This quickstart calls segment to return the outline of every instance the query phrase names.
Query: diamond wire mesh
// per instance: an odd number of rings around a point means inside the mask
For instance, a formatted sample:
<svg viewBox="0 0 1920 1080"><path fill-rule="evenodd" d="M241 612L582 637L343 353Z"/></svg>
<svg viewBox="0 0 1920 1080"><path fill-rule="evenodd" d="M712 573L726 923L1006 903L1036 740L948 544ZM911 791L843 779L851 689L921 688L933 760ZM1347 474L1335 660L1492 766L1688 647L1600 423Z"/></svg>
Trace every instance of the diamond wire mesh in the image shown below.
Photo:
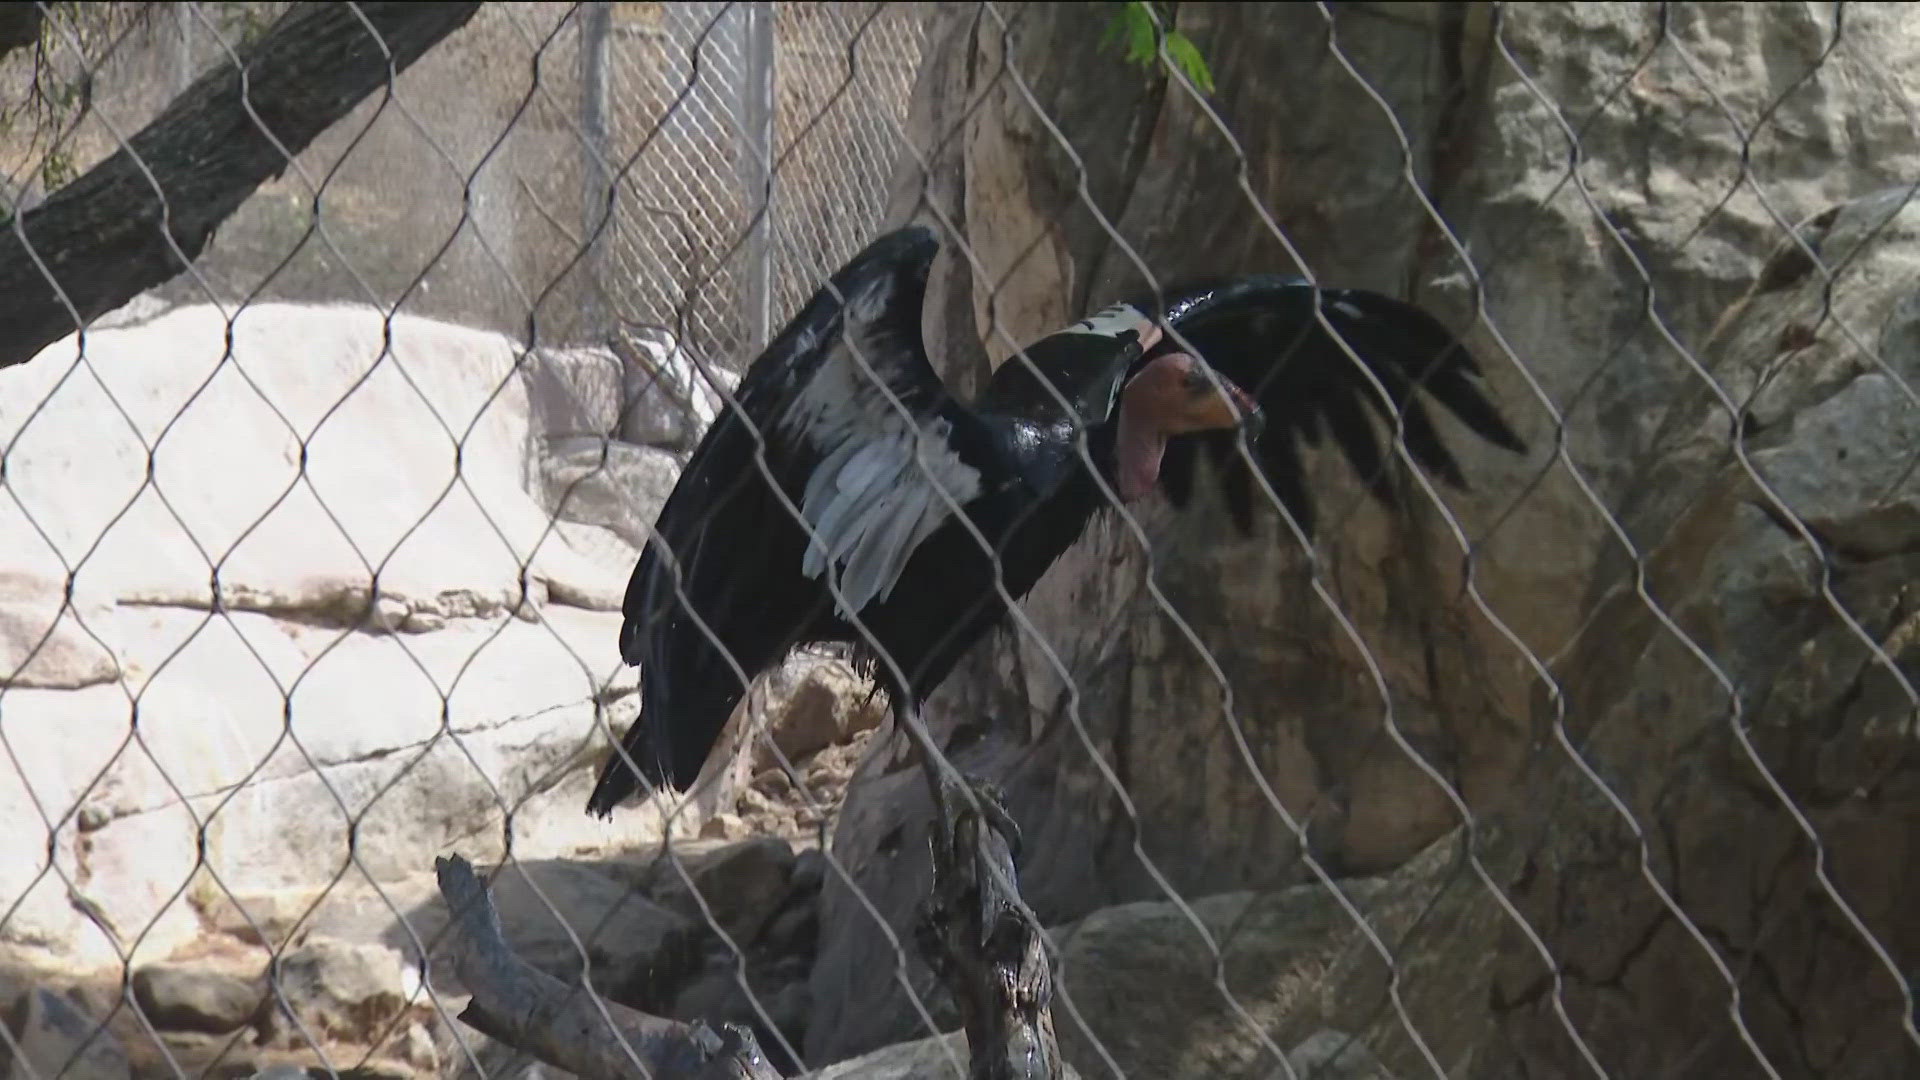
<svg viewBox="0 0 1920 1080"><path fill-rule="evenodd" d="M638 3L613 5L608 56L609 119L606 152L613 161L631 157L632 184L616 198L600 284L619 324L670 329L681 345L733 371L743 368L777 325L812 293L819 279L850 257L879 224L896 151L891 132L902 121L920 51L924 4L816 4ZM772 183L771 237L753 225L761 204L761 172L775 159L782 163ZM762 9L771 41L764 59L754 57L753 10ZM853 86L841 90L854 38L860 41ZM770 111L764 130L755 130L756 95ZM769 316L759 314L762 289Z"/></svg>
<svg viewBox="0 0 1920 1080"><path fill-rule="evenodd" d="M119 927L109 949L129 975L146 938L164 936L168 915L205 888L230 902L277 962L293 944L249 911L227 880L240 868L220 863L223 816L231 821L250 793L299 772L315 779L331 808L328 827L302 837L317 862L335 868L304 917L351 877L370 885L383 911L405 928L409 954L421 955L433 942L431 933L415 932L366 838L381 828L381 802L398 797L422 769L450 767L477 776L487 795L475 814L501 830L502 856L516 867L515 818L570 768L565 759L503 779L501 749L481 745L475 699L489 665L507 665L505 641L544 634L563 669L577 669L591 724L573 724L583 745L624 721L606 699L616 696L617 675L602 641L570 633L562 616L545 611L533 594L539 553L561 528L559 512L531 520L485 465L515 433L493 431L518 391L517 373L532 355L525 347L488 340L476 348L484 374L448 385L430 363L404 360L408 339L425 342L434 331L408 319L424 283L460 240L476 243L499 276L511 283L535 337L594 236L574 236L568 266L545 280L529 280L501 238L471 208L488 166L520 123L537 113L543 101L562 117L556 126L588 155L600 153L616 184L615 213L607 231L615 284L598 283L630 322L675 325L683 317L687 341L732 367L752 352L754 341L740 335L743 251L750 251L751 204L736 185L695 188L701 176L738 174L742 117L719 87L740 75L731 21L740 13L723 5L615 5L613 136L604 152L565 117L571 104L551 83L571 72L564 60L578 13L545 20L537 10L510 8L501 15L528 54L533 78L477 156L448 150L403 79L378 101L375 119L387 119L431 148L431 156L468 205L396 296L384 296L355 267L319 209L329 201L336 174L290 157L295 182L316 208L300 242L323 247L344 266L378 317L371 335L352 342L346 377L330 400L326 394L300 396L278 380L265 340L245 333L248 312L270 313L260 295L280 267L242 296L223 298L195 269L186 272L217 315L200 333L214 344L187 386L157 390L130 381L125 359L102 334L68 351L51 350L7 381L34 390L30 408L0 413L8 421L0 471L27 570L59 583L57 618L36 639L17 671L0 687L0 730L20 790L47 835L36 873L0 915L0 931L29 912L29 892L63 890L74 904L100 910L89 898L111 875L82 871L85 835L99 831L97 795L143 782L184 824L187 843L176 886L162 887L138 912L137 926ZM776 70L810 77L779 82L772 259L776 321L873 231L885 193L877 131L903 143L898 152L924 158L902 127L919 19L779 4ZM1522 492L1562 472L1627 561L1611 593L1641 607L1726 693L1725 727L1766 788L1813 849L1821 902L1829 904L1893 980L1905 1005L1904 1037L1916 1044L1912 1000L1895 954L1870 929L1824 867L1828 848L1814 823L1752 737L1741 681L1678 614L1706 581L1669 593L1656 562L1675 541L1677 525L1650 537L1634 537L1616 504L1577 456L1569 429L1595 379L1555 398L1501 326L1484 284L1496 273L1499 257L1476 259L1415 168L1416 147L1363 63L1348 54L1331 8L1319 7L1330 33L1325 45L1339 72L1378 105L1380 118L1404 154L1406 184L1470 280L1475 318L1496 348L1489 354L1537 399L1553 430L1549 459L1539 463ZM404 614L381 608L382 583L409 571L408 544L436 527L461 529L498 540L512 583L495 597L459 597L452 618L475 614L496 619L464 648L433 650L402 635L378 636L419 678L415 702L433 719L386 771L350 777L315 739L323 739L324 710L302 708L302 690L331 675L361 679L372 659L371 636L351 616L393 621L446 615L417 604ZM99 649L110 649L116 617L81 610L93 578L140 559L124 547L130 522L151 534L169 533L205 568L212 591L199 599L147 594L144 602L158 607L199 610L158 635L165 647L109 678L122 704L98 730L112 737L106 755L78 770L60 760L71 744L7 721L9 698L17 718L33 684L22 676L68 624ZM1634 793L1587 759L1599 733L1592 716L1572 728L1560 656L1542 655L1480 588L1481 557L1508 519L1502 513L1478 536L1417 470L1418 487L1462 553L1464 593L1544 688L1552 745L1639 844L1639 875L1726 987L1727 1015L1754 1066L1770 1076L1794 1071L1764 1048L1744 1006L1752 959L1731 956L1663 877ZM1568 110L1592 109L1586 123L1601 117L1619 90L1661 63L1668 77L1691 77L1713 95L1713 82L1683 33L1663 13L1656 33L1632 68L1596 101L1558 102L1510 46L1497 20L1490 40L1504 70L1564 136L1569 164L1543 205L1569 185L1644 291L1646 324L1669 359L1714 397L1731 431L1764 388L1764 379L1735 386L1661 311L1656 281L1582 176L1582 121ZM1403 733L1388 679L1363 630L1344 609L1336 586L1306 546L1311 591L1362 657L1381 704L1381 730L1446 796L1465 828L1464 866L1432 894L1433 911L1445 892L1461 883L1485 896L1539 958L1556 1023L1597 1075L1616 1075L1600 1063L1619 1048L1591 1045L1565 999L1567 966L1500 880L1481 846L1498 839L1501 827L1481 819L1454 781ZM336 553L364 584L332 602L348 623L315 630L297 649L276 638L266 620L273 598L249 595L244 552L274 531L276 515L306 499L344 547ZM1299 843L1300 858L1389 973L1379 1004L1435 1076L1448 1074L1403 993L1415 975L1397 951L1417 936L1424 914L1396 935L1381 933L1314 852L1306 827L1314 807L1290 807L1261 774L1224 668L1152 575L1145 580L1150 603L1198 654L1227 695L1226 722L1261 799ZM378 472L337 473L329 485L327 456L348 454L328 427L352 411L355 399L382 388L413 407L425 441L387 449L409 452L445 466L417 491L411 513L386 520L329 503L350 504L352 482L379 483ZM229 681L222 691L241 697L244 680L278 707L234 776L192 761L192 751L166 745L185 736L164 701L168 672L184 670L207 641L227 640L227 654L212 659ZM168 445L177 445L211 413L230 426L256 412L262 438L288 457L275 482L244 492L229 505L195 505L192 478L175 472L169 485ZM1847 326L1832 302L1849 260L1814 248L1767 196L1750 152L1792 89L1761 105L1749 118L1714 96L1739 144L1738 169L1725 198L1751 191L1772 221L1831 286L1816 318L1830 322L1901 399L1913 401L1905 376L1855 329ZM100 436L132 490L115 492L89 521L55 521L63 497L72 495L64 473L33 468L35 442L81 415L105 417L109 434ZM1737 438L1724 439L1739 469L1818 562L1818 599L1838 617L1911 710L1918 702L1897 660L1835 590L1833 556ZM1227 967L1234 947L1231 935L1217 940L1171 880L1136 840L1134 852L1199 936L1218 965L1215 986L1282 1075L1297 1074L1256 1013L1228 984ZM1245 213L1311 275L1309 263L1251 179L1249 161L1230 124L1169 62L1169 92L1186 98L1217 132L1237 166ZM560 925L568 946L596 989L606 987L590 949L604 927L571 925L530 869L523 872L542 909ZM1010 90L1035 113L1034 122L1081 170L1088 168L1070 138L1039 106L1027 72L1008 62L988 85ZM1153 284L1156 274L1119 227L1089 201L1101 230ZM992 4L980 14L1011 57L1020 17ZM725 941L744 980L744 947L725 932L707 897L694 890L702 919ZM664 93L638 91L639 56L675 73ZM674 238L647 229L662 202L691 211ZM130 1014L158 1047L159 1036L130 992L122 993L104 1025ZM1065 679L1069 663L1053 652L1042 628L1016 610L1015 620ZM110 145L123 145L135 122L100 109L94 117ZM294 1021L298 1038L334 1070L353 1063L329 1059L325 1035ZM1845 44L1845 18L1839 12L1808 76ZM1117 512L1136 543L1152 549L1155 529L1121 506ZM1091 752L1096 743L1068 677L1068 706L1078 736ZM906 947L895 939L901 979L927 1032L938 1029L905 976ZM1137 814L1119 777L1092 754L1129 817ZM988 330L1000 353L1022 344L996 318ZM450 1022L451 1013L429 977L417 993ZM971 245L950 234L944 239L984 275L985 262ZM231 64L232 36L195 10L203 30L220 40ZM57 47L79 53L81 41L54 17ZM1107 1047L1094 1043L1108 1068L1125 1073ZM1078 1016L1074 995L1063 986L1060 1002ZM768 1023L766 1007L749 988L752 1007ZM358 128L342 160L374 126ZM1529 858L1544 848L1544 833L1531 839ZM17 1053L14 1033L0 1026L0 1037ZM1345 517L1323 522L1322 530L1338 532ZM1694 226L1703 235L1718 207ZM515 623L511 612L532 618L534 628ZM829 198L846 220L825 213ZM853 70L833 64L856 54ZM1412 466L1403 441L1394 452ZM238 713L243 701L215 706ZM1286 516L1271 488L1263 493Z"/></svg>

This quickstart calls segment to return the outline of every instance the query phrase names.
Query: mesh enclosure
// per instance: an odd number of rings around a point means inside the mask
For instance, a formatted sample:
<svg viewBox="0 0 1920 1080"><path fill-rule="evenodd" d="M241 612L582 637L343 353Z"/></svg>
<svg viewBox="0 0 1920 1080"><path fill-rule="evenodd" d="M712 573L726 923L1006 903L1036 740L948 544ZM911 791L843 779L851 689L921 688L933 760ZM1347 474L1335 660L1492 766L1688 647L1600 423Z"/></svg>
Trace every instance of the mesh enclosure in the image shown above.
<svg viewBox="0 0 1920 1080"><path fill-rule="evenodd" d="M0 1060L10 1077L1066 1076L1117 1077L1917 1076L1920 806L1914 582L1920 549L1919 23L1898 4L1079 5L710 3L157 4L9 4L0 10Z"/></svg>
<svg viewBox="0 0 1920 1080"><path fill-rule="evenodd" d="M611 4L604 48L607 159L624 163L631 181L616 196L600 271L617 324L662 328L727 368L742 369L784 319L810 296L820 279L851 256L880 223L922 42L925 8L916 5L706 4Z"/></svg>

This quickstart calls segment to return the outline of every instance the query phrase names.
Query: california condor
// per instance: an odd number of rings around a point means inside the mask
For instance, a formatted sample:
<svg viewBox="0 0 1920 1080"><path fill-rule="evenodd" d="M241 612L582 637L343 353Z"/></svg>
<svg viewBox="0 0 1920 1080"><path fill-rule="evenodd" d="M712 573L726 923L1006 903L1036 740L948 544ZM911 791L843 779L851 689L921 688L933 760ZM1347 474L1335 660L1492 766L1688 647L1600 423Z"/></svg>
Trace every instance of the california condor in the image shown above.
<svg viewBox="0 0 1920 1080"><path fill-rule="evenodd" d="M1022 598L1111 501L1100 481L1130 501L1163 484L1175 506L1188 502L1197 451L1218 456L1233 519L1252 530L1252 477L1237 447L1243 425L1262 473L1304 531L1314 522L1297 447L1328 432L1379 498L1392 500L1368 407L1391 423L1398 408L1412 459L1447 482L1463 487L1461 472L1413 390L1416 383L1485 440L1519 453L1525 446L1477 386L1475 359L1436 319L1412 305L1364 290L1316 289L1302 279L1254 275L1166 292L1164 309L1151 298L1114 306L1038 341L1001 365L971 406L953 400L932 368L919 332L927 275L939 244L931 229L914 225L879 237L833 276L758 357L693 454L664 506L628 586L619 645L626 664L640 666L641 713L600 775L587 810L603 817L645 781L690 787L749 681L804 644L846 643L874 669L900 717L911 716L967 650L1008 614L994 571L1010 597ZM1392 398L1391 407L1314 316L1318 306ZM1099 480L1080 451L1080 429Z"/></svg>

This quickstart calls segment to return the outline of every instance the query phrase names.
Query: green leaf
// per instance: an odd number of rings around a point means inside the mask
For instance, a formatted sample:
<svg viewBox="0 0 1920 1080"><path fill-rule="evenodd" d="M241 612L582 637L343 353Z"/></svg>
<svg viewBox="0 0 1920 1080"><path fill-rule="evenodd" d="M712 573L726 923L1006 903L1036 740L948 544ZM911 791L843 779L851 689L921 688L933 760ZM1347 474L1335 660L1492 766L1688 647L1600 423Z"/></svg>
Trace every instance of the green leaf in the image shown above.
<svg viewBox="0 0 1920 1080"><path fill-rule="evenodd" d="M1166 36L1165 45L1168 55L1190 82L1203 94L1211 95L1215 88L1210 68L1191 39L1178 30L1172 30Z"/></svg>
<svg viewBox="0 0 1920 1080"><path fill-rule="evenodd" d="M1211 95L1215 87L1210 68L1192 40L1179 30L1167 29L1163 37L1160 28L1164 21L1156 22L1154 10L1145 0L1130 0L1118 4L1103 33L1098 48L1103 52L1116 42L1124 42L1124 62L1151 69L1157 65L1163 43L1169 61L1201 94Z"/></svg>
<svg viewBox="0 0 1920 1080"><path fill-rule="evenodd" d="M1149 64L1157 53L1156 26L1143 3L1128 3L1127 28L1129 38L1127 60L1134 63Z"/></svg>

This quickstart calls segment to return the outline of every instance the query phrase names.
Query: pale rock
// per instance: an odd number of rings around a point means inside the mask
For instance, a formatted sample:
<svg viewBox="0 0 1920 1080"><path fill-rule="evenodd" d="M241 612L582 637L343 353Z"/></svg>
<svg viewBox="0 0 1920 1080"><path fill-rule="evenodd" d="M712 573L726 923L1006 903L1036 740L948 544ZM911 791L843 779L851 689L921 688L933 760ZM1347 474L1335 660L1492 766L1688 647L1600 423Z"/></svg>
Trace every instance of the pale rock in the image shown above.
<svg viewBox="0 0 1920 1080"><path fill-rule="evenodd" d="M1907 466L1913 447L1920 444L1920 405L1895 378L1874 370L1858 375L1815 404L1792 415L1785 443L1753 453L1754 466L1773 494L1814 531L1856 557L1875 558L1913 549L1920 541L1920 485Z"/></svg>
<svg viewBox="0 0 1920 1080"><path fill-rule="evenodd" d="M1048 931L1060 951L1055 1017L1063 1054L1083 1071L1097 1072L1108 1054L1127 1075L1260 1080L1284 1074L1279 1057L1298 1063L1333 1057L1325 1038L1336 1019L1374 1024L1384 973L1368 934L1393 942L1417 924L1425 941L1450 928L1471 928L1470 941L1498 926L1501 915L1473 909L1486 898L1463 889L1436 905L1435 892L1456 867L1457 843L1451 837L1436 844L1390 876L1344 881L1338 887L1366 920L1364 927L1321 883L1303 885L1273 893L1234 893L1182 901L1137 902L1103 909L1079 922ZM1364 1047L1377 1035L1362 1033L1359 1052L1343 1052L1336 1076L1381 1080L1387 1075ZM1403 965L1398 971L1420 997L1446 994L1442 965ZM1059 1007L1062 998L1072 1001L1072 1011Z"/></svg>
<svg viewBox="0 0 1920 1080"><path fill-rule="evenodd" d="M653 525L680 472L681 461L668 451L596 437L580 436L548 441L540 460L540 477L545 507L561 521L607 529L635 551L643 549L651 538Z"/></svg>
<svg viewBox="0 0 1920 1080"><path fill-rule="evenodd" d="M612 574L622 579L629 577L639 558L641 550L612 529L596 525L589 525L558 518L554 522L555 531L574 549Z"/></svg>
<svg viewBox="0 0 1920 1080"><path fill-rule="evenodd" d="M207 813L220 806L208 827L208 864L234 889L272 890L322 883L341 868L352 864L378 880L401 880L432 864L432 855L455 845L472 858L495 858L502 851L507 814L512 809L516 849L532 854L542 845L605 837L605 827L578 811L584 802L580 747L594 731L594 710L584 705L544 712L520 721L410 748L400 753L327 767L323 772L285 770L280 778L260 781L220 799L202 798ZM574 778L568 785L547 788L562 773Z"/></svg>
<svg viewBox="0 0 1920 1080"><path fill-rule="evenodd" d="M26 572L0 571L0 686L70 690L112 682L120 676L119 664L110 647L94 638L103 632L104 606L96 604L77 610L66 603L62 582Z"/></svg>
<svg viewBox="0 0 1920 1080"><path fill-rule="evenodd" d="M364 1048L348 1044L336 1044L325 1047L329 1060L325 1060L312 1048L287 1049L253 1046L231 1047L202 1045L195 1047L198 1055L180 1054L180 1067L190 1075L246 1077L250 1080L401 1080L422 1080L434 1074L418 1069L409 1061L380 1056L367 1057ZM342 1068L342 1057L354 1063Z"/></svg>
<svg viewBox="0 0 1920 1080"><path fill-rule="evenodd" d="M304 1066L282 1063L278 1063L266 1066L252 1073L248 1080L309 1080L311 1073Z"/></svg>
<svg viewBox="0 0 1920 1080"><path fill-rule="evenodd" d="M145 1018L159 1030L198 1032L217 1035L236 1030L253 1018L263 999L264 989L260 982L193 962L152 964L134 971L132 993Z"/></svg>
<svg viewBox="0 0 1920 1080"><path fill-rule="evenodd" d="M580 812L593 777L579 766L578 743L593 729L593 710L575 706L390 755L325 767L320 773L292 768L229 793L196 797L191 804L205 828L205 866L236 894L274 894L323 888L343 871L390 882L412 877L450 847L476 858L498 858L505 848L506 807L512 807L513 849L530 857L546 852L579 850L608 843L608 827ZM180 893L197 880L199 826L187 806L175 805L120 816L87 837L79 854L89 874L87 889L125 940L144 931L140 955L155 960L197 935L201 924L194 903L224 908L230 904L211 883ZM66 913L57 878L48 877L35 890L36 909L53 922L11 920L5 930L11 938L33 933L44 946L86 948L103 963L112 957L91 943L99 935ZM632 824L642 838L660 822L651 814L634 814ZM22 882L31 881L38 856L16 867ZM222 920L237 928L247 921L231 914ZM301 759L289 746L280 755Z"/></svg>
<svg viewBox="0 0 1920 1080"><path fill-rule="evenodd" d="M428 1028L418 1021L406 1025L405 1029L390 1040L388 1047L403 1060L415 1066L429 1075L436 1076L440 1073L441 1058L438 1049Z"/></svg>
<svg viewBox="0 0 1920 1080"><path fill-rule="evenodd" d="M173 306L160 296L151 291L139 294L117 308L93 319L89 325L92 331L122 328L149 321Z"/></svg>
<svg viewBox="0 0 1920 1080"><path fill-rule="evenodd" d="M693 960L694 925L680 915L646 898L628 884L575 861L521 860L500 868L489 885L504 935L518 957L562 979L578 978L584 946L597 980L617 984L644 973L661 980L677 977ZM293 918L306 918L302 926L315 935L354 943L379 944L415 961L421 944L431 947L445 931L449 914L430 871L404 880L380 883L344 882L318 897L306 893L241 897L242 907L270 932L285 936ZM442 947L434 950L433 984L441 991L455 991L460 986Z"/></svg>
<svg viewBox="0 0 1920 1080"><path fill-rule="evenodd" d="M693 924L710 926L723 932L740 948L752 944L767 919L775 912L789 891L789 876L796 858L790 845L779 837L759 836L687 859L670 851L652 866L653 896L659 903L681 914Z"/></svg>
<svg viewBox="0 0 1920 1080"><path fill-rule="evenodd" d="M367 1045L384 1035L406 1010L410 991L399 953L383 946L347 943L324 938L316 938L280 956L268 972L269 993L262 1005L260 1022L268 1040L283 1046L301 1046L306 1039L326 1039Z"/></svg>
<svg viewBox="0 0 1920 1080"><path fill-rule="evenodd" d="M529 379L537 424L542 430L563 437L585 435L615 437L630 445L690 449L721 409L720 387L730 391L738 382L737 374L714 366L704 371L662 328L621 329L610 347L540 348L532 352Z"/></svg>
<svg viewBox="0 0 1920 1080"><path fill-rule="evenodd" d="M15 553L15 570L52 577L91 550L74 583L81 596L209 609L214 558L219 562L220 603L227 609L298 613L338 623L365 611L376 566L380 591L417 609L505 610L518 600L521 566L570 595L617 595L619 584L556 537L522 481L533 435L515 344L502 336L362 307L247 304L232 320L233 359L227 359L228 319L211 305L173 308L149 320L87 335L89 378L65 379L76 349L69 339L0 377L0 441L9 443L6 484L15 498L0 506L0 548ZM75 487L66 462L87 461L89 483Z"/></svg>
<svg viewBox="0 0 1920 1080"><path fill-rule="evenodd" d="M585 666L613 649L619 617L555 608L539 624L459 622L440 632L405 638L345 635L245 613L215 619L171 608L115 608L107 624L127 646L126 663L139 695L140 744L128 744L133 714L125 690L107 685L72 691L13 689L5 694L3 727L21 768L0 773L0 804L21 826L0 831L0 849L19 850L0 865L0 883L9 897L26 888L42 862L46 836L35 803L58 823L85 791L88 849L122 867L109 873L120 885L161 899L179 888L194 864L194 821L177 806L182 794L207 818L209 855L216 866L237 872L236 889L274 888L326 881L344 858L347 814L365 811L360 853L402 877L430 864L435 844L502 816L500 799L584 800L584 778L566 770L604 738L596 709L618 731L637 703L617 692L632 685L632 669ZM518 839L537 844L592 844L612 834L582 814L528 813L514 819ZM647 815L633 815L622 825L624 835L645 838ZM78 823L68 820L59 852L74 851ZM152 877L151 890L119 875ZM159 823L135 829L129 820L145 816ZM136 927L154 914L150 907L132 916Z"/></svg>
<svg viewBox="0 0 1920 1080"><path fill-rule="evenodd" d="M512 614L523 622L538 623L542 609L547 605L551 595L547 582L535 579L524 582L525 588L513 599ZM596 610L609 610L612 605L603 595L583 593L576 599L586 599L590 602L577 603L572 606L587 607Z"/></svg>
<svg viewBox="0 0 1920 1080"><path fill-rule="evenodd" d="M196 821L188 806L177 802L148 813L118 819L81 839L75 857L84 874L79 892L102 914L125 948L136 948L136 961L157 960L198 935L201 926L187 890L197 876Z"/></svg>
<svg viewBox="0 0 1920 1080"><path fill-rule="evenodd" d="M751 782L752 789L770 799L778 800L786 798L795 794L795 788L787 773L778 768L768 768L754 775Z"/></svg>
<svg viewBox="0 0 1920 1080"><path fill-rule="evenodd" d="M425 611L410 611L400 625L400 631L410 634L422 634L435 632L446 628L446 618L434 613Z"/></svg>
<svg viewBox="0 0 1920 1080"><path fill-rule="evenodd" d="M772 745L757 743L755 763L757 768L774 768L783 757L788 764L798 764L819 751L877 727L886 715L886 706L869 681L859 678L846 664L833 660L820 660L802 656L784 666L770 678L776 703L769 708L768 735Z"/></svg>
<svg viewBox="0 0 1920 1080"><path fill-rule="evenodd" d="M1513 801L1524 808L1525 845L1482 845L1510 899L1563 971L1612 972L1602 986L1572 978L1557 1001L1541 998L1512 1012L1475 1044L1477 1070L1562 1074L1582 1068L1580 1051L1561 1035L1562 1008L1613 1074L1739 1073L1822 1046L1821 1072L1840 1077L1911 1071L1920 1058L1904 1028L1910 1013L1886 966L1914 937L1920 795L1907 768L1913 742L1912 672L1919 657L1911 601L1920 541L1891 510L1912 499L1912 402L1892 378L1913 379L1920 270L1920 209L1900 191L1879 191L1841 205L1806 228L1817 251L1847 263L1837 283L1812 270L1776 276L1731 317L1707 359L1717 381L1742 401L1759 392L1744 462L1727 450L1729 420L1718 392L1701 386L1669 403L1640 494L1621 507L1620 528L1643 545L1636 554L1605 545L1584 633L1554 661L1568 735L1581 752L1545 754ZM1703 1045L1696 1033L1725 1016L1726 983L1704 970L1692 935L1645 879L1648 866L1667 868L1664 882L1697 932L1756 970L1800 971L1748 1019L1754 1047L1731 1038ZM1535 948L1508 939L1499 966L1460 986L1463 996L1522 1002L1541 970ZM1435 964L1471 964L1489 939L1470 935L1425 949ZM1760 471L1785 509L1759 492L1747 464ZM1434 1011L1424 1030L1446 1032L1452 1017ZM1372 1035L1367 1042L1389 1065L1409 1074ZM1841 902L1858 922L1833 933ZM1915 44L1889 31L1883 48ZM1795 514L1824 542L1809 544Z"/></svg>
<svg viewBox="0 0 1920 1080"><path fill-rule="evenodd" d="M525 366L533 428L550 436L611 435L616 432L620 418L623 361L610 349L590 346L569 348L541 346L530 351Z"/></svg>
<svg viewBox="0 0 1920 1080"><path fill-rule="evenodd" d="M663 328L622 331L613 348L622 359L621 418L618 430L623 441L644 445L687 448L697 441L723 408L722 390L730 393L738 384L738 375L692 356Z"/></svg>
<svg viewBox="0 0 1920 1080"><path fill-rule="evenodd" d="M6 1061L8 1080L27 1080L58 1075L83 1076L90 1080L130 1080L132 1073L126 1052L112 1031L101 1027L101 1022L89 1017L73 999L43 987L25 991L7 1010L4 1020L11 1041L0 1048L0 1061Z"/></svg>
<svg viewBox="0 0 1920 1080"><path fill-rule="evenodd" d="M390 597L382 596L375 601L369 622L370 628L389 633L397 631L405 624L411 613L409 605L404 601Z"/></svg>

